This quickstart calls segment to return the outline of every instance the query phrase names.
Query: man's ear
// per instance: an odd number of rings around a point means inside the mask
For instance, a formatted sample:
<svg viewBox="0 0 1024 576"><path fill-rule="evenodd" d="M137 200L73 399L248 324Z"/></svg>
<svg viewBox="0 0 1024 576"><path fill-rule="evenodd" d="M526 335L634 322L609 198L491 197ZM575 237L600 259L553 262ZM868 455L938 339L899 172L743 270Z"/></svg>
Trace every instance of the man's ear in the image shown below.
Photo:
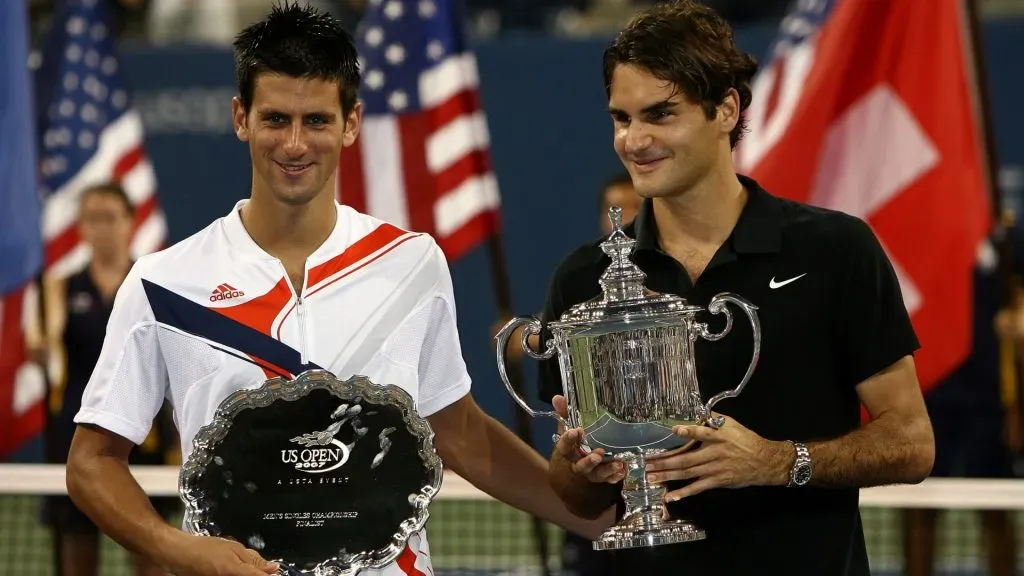
<svg viewBox="0 0 1024 576"><path fill-rule="evenodd" d="M247 112L239 97L235 96L232 100L232 113L233 125L236 136L240 141L247 142L249 138L249 132L247 124Z"/></svg>
<svg viewBox="0 0 1024 576"><path fill-rule="evenodd" d="M347 116L345 120L345 129L342 143L343 147L347 147L353 145L356 141L360 132L363 115L363 107L361 102L357 101L352 110Z"/></svg>
<svg viewBox="0 0 1024 576"><path fill-rule="evenodd" d="M740 98L738 92L735 88L729 88L724 98L717 108L717 117L720 124L720 128L723 133L728 136L738 124L740 119Z"/></svg>

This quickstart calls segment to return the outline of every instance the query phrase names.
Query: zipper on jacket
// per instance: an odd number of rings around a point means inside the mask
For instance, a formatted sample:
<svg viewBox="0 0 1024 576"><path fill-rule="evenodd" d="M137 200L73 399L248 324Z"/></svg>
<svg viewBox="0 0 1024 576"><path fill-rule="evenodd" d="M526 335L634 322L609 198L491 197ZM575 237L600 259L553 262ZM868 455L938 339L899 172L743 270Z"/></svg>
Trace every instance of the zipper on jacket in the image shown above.
<svg viewBox="0 0 1024 576"><path fill-rule="evenodd" d="M300 363L304 366L308 363L307 352L307 333L306 329L304 308L303 304L303 300L300 295L297 299L296 309L298 322L299 322L300 340Z"/></svg>
<svg viewBox="0 0 1024 576"><path fill-rule="evenodd" d="M304 366L309 363L308 352L307 328L306 323L304 302L302 294L305 290L308 280L308 268L304 269L302 291L296 292L294 287L290 280L287 270L282 262L278 260L281 267L288 285L296 299L296 315L299 326L299 343L300 363Z"/></svg>

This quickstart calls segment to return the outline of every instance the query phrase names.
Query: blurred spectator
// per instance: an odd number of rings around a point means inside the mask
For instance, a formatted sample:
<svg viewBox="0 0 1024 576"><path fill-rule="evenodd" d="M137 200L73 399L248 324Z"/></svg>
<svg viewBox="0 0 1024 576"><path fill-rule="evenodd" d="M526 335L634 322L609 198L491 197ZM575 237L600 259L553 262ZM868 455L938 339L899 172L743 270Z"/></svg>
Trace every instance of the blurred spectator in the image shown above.
<svg viewBox="0 0 1024 576"><path fill-rule="evenodd" d="M599 203L600 209L598 216L602 233L608 236L613 230L609 215L609 209L615 205L623 209L622 218L623 226L629 224L636 216L642 203L642 199L635 190L628 172L622 172L608 180L602 190Z"/></svg>
<svg viewBox="0 0 1024 576"><path fill-rule="evenodd" d="M936 452L932 475L938 477L983 478L1014 478L1013 453L1020 450L1019 420L1007 418L1017 415L1017 410L1007 410L1001 395L1002 365L1000 335L1015 339L1024 346L1024 309L1018 294L1012 307L999 310L1005 292L1004 273L1000 273L1000 257L990 240L979 248L975 276L974 327L972 353L960 368L925 396L934 431ZM911 576L931 576L934 572L938 510L914 509L904 511L904 545L906 575ZM985 510L980 512L988 555L988 573L992 576L1013 576L1016 564L1016 542L1013 518L1007 511ZM1001 265L1010 267L1014 276L1024 274L1023 252L1018 252L1018 258L1011 257ZM1021 231L1010 227L1011 234L1020 245Z"/></svg>
<svg viewBox="0 0 1024 576"><path fill-rule="evenodd" d="M57 463L65 464L76 427L73 418L80 408L82 395L99 356L115 295L131 266L130 247L133 225L133 208L122 187L112 184L92 187L82 193L79 209L79 234L91 253L91 258L82 270L66 278L47 278L44 283L45 327L30 326L28 336L33 358L43 366L53 366L54 381L61 385L55 394L59 400L53 423ZM48 497L45 502L44 520L55 528L61 551L60 576L95 576L99 569L100 530L66 495ZM180 461L169 411L165 407L144 443L134 449L129 460L133 464L164 465ZM172 497L152 498L153 505L169 521L178 508L179 500ZM134 576L158 576L164 573L161 568L136 555Z"/></svg>

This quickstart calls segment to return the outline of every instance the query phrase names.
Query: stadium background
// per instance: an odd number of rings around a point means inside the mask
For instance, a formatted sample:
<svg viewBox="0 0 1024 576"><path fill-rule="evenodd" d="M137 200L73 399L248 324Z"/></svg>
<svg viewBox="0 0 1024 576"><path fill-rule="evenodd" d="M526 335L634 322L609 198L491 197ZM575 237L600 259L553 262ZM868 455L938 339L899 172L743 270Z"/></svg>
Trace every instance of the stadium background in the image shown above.
<svg viewBox="0 0 1024 576"><path fill-rule="evenodd" d="M541 28L509 30L478 37L473 46L479 67L481 101L491 136L491 155L501 197L500 217L515 314L531 314L541 306L549 273L568 250L597 235L596 198L601 183L622 168L612 150L600 70L601 53L610 36L601 29L580 37ZM166 41L158 46L136 37L121 43L118 55L124 80L143 122L146 151L155 171L158 199L167 219L167 243L181 240L227 212L238 199L247 196L250 176L247 147L235 139L230 120L230 98L234 94L231 53L226 45ZM993 3L1002 9L983 12L981 40L988 67L988 101L993 121L1000 189L1008 207L1019 206L1024 187L1024 111L1017 102L1024 90L1020 61L1024 51L1024 11L1015 2ZM487 412L514 428L515 414L495 368L491 332L498 315L489 252L482 244L451 263L464 354L474 381L474 395ZM443 502L438 531L460 544L435 544L459 548L451 556L481 555L466 568L506 570L535 561L527 523L521 516L493 503ZM0 495L0 566L20 566L20 574L49 574L42 560L25 561L26 554L44 558L48 551L35 520L34 499ZM964 570L979 566L980 538L972 517L962 512L945 521L945 549ZM866 516L878 573L899 568L895 510L876 510ZM762 60L779 32L779 18L738 19L735 27L738 44ZM8 456L8 462L38 462L42 455L41 439L35 439ZM533 421L534 443L545 455L550 447L551 422ZM527 360L526 388L535 391L534 370ZM109 574L121 573L108 562Z"/></svg>

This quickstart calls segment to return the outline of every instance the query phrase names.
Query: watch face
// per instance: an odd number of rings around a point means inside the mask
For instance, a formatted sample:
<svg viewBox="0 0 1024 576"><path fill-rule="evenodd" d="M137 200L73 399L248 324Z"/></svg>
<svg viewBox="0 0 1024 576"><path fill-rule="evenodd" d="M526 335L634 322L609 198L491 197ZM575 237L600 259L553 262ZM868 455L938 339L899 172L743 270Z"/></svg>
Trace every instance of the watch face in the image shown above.
<svg viewBox="0 0 1024 576"><path fill-rule="evenodd" d="M802 465L797 467L795 471L794 478L795 483L802 485L806 483L810 480L811 472L810 466Z"/></svg>

